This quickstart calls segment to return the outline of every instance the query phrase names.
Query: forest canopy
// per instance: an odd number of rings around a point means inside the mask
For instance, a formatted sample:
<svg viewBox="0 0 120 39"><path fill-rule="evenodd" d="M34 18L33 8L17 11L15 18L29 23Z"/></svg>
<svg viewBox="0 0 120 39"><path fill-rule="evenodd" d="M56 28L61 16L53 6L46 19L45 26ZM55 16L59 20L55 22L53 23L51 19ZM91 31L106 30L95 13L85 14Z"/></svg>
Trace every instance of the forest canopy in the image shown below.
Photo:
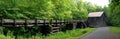
<svg viewBox="0 0 120 39"><path fill-rule="evenodd" d="M120 25L120 0L110 0L110 2L109 7L106 7L106 11L109 23L113 25L118 25L116 26Z"/></svg>
<svg viewBox="0 0 120 39"><path fill-rule="evenodd" d="M102 11L103 10L101 6L95 5L92 4L88 2L84 2L81 0L0 0L0 16L1 18L10 19L64 19L68 20L73 19L87 19L88 17L87 16L89 12L100 11Z"/></svg>

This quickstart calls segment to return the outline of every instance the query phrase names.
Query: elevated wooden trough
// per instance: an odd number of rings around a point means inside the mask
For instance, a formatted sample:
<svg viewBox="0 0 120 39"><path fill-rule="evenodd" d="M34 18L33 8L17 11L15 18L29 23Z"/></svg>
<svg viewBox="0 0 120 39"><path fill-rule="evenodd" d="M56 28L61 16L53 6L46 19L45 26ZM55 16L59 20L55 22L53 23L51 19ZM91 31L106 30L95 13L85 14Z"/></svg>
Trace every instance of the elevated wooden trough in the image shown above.
<svg viewBox="0 0 120 39"><path fill-rule="evenodd" d="M66 25L67 27L65 28L70 29L76 29L74 28L79 27L83 26L82 27L84 26L85 28L87 26L85 22L84 24L85 21L81 20L45 20L31 19L0 19L0 26L7 27L27 27L38 26L43 27L44 30L44 27L50 27L50 32L54 32L52 33L57 32L61 30L61 25ZM80 24L81 22L82 24L83 25ZM81 25L81 26L80 26L80 25Z"/></svg>
<svg viewBox="0 0 120 39"><path fill-rule="evenodd" d="M68 20L70 21L64 20L38 20L36 19L32 20L28 19L27 21L27 19L23 20L19 19L1 19L0 21L0 25L6 27L15 27L28 26L36 26L49 25L59 25L63 24L76 23L81 21L79 20Z"/></svg>

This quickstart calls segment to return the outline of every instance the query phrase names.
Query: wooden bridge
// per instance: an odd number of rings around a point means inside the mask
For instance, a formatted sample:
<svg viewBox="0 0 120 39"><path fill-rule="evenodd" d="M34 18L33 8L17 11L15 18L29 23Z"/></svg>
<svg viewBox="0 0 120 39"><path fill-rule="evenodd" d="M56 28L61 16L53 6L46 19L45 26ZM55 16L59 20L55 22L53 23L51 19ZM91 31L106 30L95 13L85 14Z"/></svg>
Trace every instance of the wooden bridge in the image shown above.
<svg viewBox="0 0 120 39"><path fill-rule="evenodd" d="M67 27L66 28L70 29L74 29L78 27L83 27L81 28L86 27L87 27L87 25L86 21L82 20L45 20L31 19L0 19L0 26L7 27L30 27L35 26L46 27L44 26L50 27L52 33L57 32L61 30L61 25L66 25Z"/></svg>

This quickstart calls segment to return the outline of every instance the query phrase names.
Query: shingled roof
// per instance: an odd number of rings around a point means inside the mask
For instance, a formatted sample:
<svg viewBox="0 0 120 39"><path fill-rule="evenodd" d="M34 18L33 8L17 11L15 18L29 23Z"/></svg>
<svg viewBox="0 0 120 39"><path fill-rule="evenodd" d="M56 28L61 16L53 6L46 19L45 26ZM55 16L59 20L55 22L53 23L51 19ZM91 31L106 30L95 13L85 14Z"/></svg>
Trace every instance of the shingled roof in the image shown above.
<svg viewBox="0 0 120 39"><path fill-rule="evenodd" d="M101 17L103 13L104 12L92 12L88 14L88 17Z"/></svg>

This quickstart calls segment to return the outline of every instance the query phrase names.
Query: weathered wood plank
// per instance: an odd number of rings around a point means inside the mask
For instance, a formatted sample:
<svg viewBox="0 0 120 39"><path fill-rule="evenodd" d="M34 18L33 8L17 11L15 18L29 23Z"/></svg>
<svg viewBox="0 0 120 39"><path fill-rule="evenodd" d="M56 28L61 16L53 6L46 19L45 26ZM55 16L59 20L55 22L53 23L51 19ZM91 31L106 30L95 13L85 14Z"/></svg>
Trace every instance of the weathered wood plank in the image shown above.
<svg viewBox="0 0 120 39"><path fill-rule="evenodd" d="M6 23L13 23L14 22L13 19L3 19L3 21L1 22Z"/></svg>
<svg viewBox="0 0 120 39"><path fill-rule="evenodd" d="M35 23L35 20L27 20L29 24L30 23Z"/></svg>
<svg viewBox="0 0 120 39"><path fill-rule="evenodd" d="M25 23L25 20L21 20L20 19L16 20L16 23Z"/></svg>
<svg viewBox="0 0 120 39"><path fill-rule="evenodd" d="M53 27L50 29L59 29L61 27Z"/></svg>
<svg viewBox="0 0 120 39"><path fill-rule="evenodd" d="M25 19L27 20L23 19L2 19L4 20L0 19L1 20L0 23L1 26L4 25L8 26L6 25L18 26L43 26L47 25L58 26L65 24L74 23L80 22L84 22L84 20L42 20L32 19L34 20L30 19Z"/></svg>

